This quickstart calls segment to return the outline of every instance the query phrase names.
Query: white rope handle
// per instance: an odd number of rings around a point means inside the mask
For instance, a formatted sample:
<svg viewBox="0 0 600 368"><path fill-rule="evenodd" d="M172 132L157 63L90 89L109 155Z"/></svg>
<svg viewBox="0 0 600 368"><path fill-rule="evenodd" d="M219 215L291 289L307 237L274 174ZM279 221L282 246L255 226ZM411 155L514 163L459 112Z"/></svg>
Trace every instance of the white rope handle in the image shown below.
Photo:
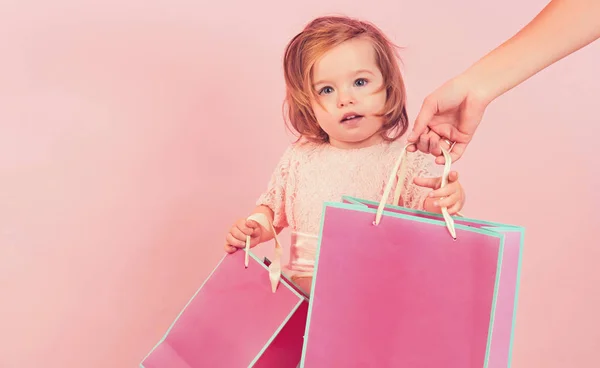
<svg viewBox="0 0 600 368"><path fill-rule="evenodd" d="M266 230L272 232L275 243L275 254L273 259L268 267L271 284L272 292L275 293L281 277L281 259L283 251L280 243L277 237L277 234L274 227L265 214L259 212L251 215L246 220L251 220L256 222ZM246 236L245 259L245 267L248 267L249 260L250 240L250 236Z"/></svg>
<svg viewBox="0 0 600 368"><path fill-rule="evenodd" d="M394 204L398 204L401 195L402 189L406 174L406 165L401 165L404 163L407 152L407 148L412 144L408 144L403 148L402 152L396 162L387 183L382 197L377 210L374 225L379 225L381 220L386 203L387 198L388 198L395 180L398 176L398 182L394 196ZM451 155L443 148L441 148L445 161L442 177L441 187L446 186L451 168ZM442 213L448 230L453 238L456 239L456 233L453 218L449 215L447 207L442 207Z"/></svg>

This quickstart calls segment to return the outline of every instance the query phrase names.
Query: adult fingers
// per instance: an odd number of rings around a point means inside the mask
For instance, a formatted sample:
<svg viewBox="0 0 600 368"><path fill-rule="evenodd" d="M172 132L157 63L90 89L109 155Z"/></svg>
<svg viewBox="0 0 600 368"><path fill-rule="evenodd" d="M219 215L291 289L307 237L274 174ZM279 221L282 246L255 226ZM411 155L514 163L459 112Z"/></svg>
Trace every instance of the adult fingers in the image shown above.
<svg viewBox="0 0 600 368"><path fill-rule="evenodd" d="M426 129L429 123L433 117L438 111L438 107L436 99L431 95L424 100L420 110L415 120L412 131L407 138L408 142L412 143L416 143L420 138L420 136L426 133Z"/></svg>
<svg viewBox="0 0 600 368"><path fill-rule="evenodd" d="M430 144L429 141L430 137L428 133L430 132L429 129L426 129L426 133L420 135L419 139L416 144L418 150L424 153L430 153L429 148Z"/></svg>

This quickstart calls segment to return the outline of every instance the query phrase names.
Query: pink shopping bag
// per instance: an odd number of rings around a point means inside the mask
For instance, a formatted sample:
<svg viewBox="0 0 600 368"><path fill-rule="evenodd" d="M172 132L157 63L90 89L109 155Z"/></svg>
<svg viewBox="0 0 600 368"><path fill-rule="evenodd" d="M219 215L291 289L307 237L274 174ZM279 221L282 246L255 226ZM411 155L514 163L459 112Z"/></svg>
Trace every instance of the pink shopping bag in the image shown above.
<svg viewBox="0 0 600 368"><path fill-rule="evenodd" d="M450 368L491 367L492 330L497 307L500 278L506 235L490 229L457 223L444 211L444 216L422 216L390 210L382 201L376 208L360 203L325 203L324 208L301 367L314 368L339 366L348 367L391 367ZM402 163L401 156L382 198L388 198L391 186ZM449 156L443 177L449 173Z"/></svg>
<svg viewBox="0 0 600 368"><path fill-rule="evenodd" d="M144 368L217 368L250 367L273 368L296 368L300 361L308 308L308 298L286 278L282 277L274 294L269 279L268 260L261 261L249 251L249 263L246 269L244 252L239 251L224 257L185 307L161 340L139 365Z"/></svg>
<svg viewBox="0 0 600 368"><path fill-rule="evenodd" d="M500 278L493 323L489 360L489 368L509 367L511 362L518 297L525 229L521 226L493 222L464 217L454 217L454 223L484 229L504 234L504 240L502 256L502 264L500 274ZM386 211L426 218L441 220L442 216L437 214L391 205L385 205ZM342 199L346 203L361 204L374 209L378 208L380 203L347 196Z"/></svg>

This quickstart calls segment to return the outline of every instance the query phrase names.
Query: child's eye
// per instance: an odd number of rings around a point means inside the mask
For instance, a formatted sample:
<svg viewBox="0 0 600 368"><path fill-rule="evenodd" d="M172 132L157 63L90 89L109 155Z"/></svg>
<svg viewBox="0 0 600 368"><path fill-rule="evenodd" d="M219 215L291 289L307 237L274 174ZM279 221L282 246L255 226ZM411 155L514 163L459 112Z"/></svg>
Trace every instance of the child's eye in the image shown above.
<svg viewBox="0 0 600 368"><path fill-rule="evenodd" d="M328 94L333 92L333 90L330 86L322 88L319 92L319 94Z"/></svg>
<svg viewBox="0 0 600 368"><path fill-rule="evenodd" d="M355 81L355 85L361 87L359 86L363 86L367 84L368 83L366 79L362 78L360 78Z"/></svg>

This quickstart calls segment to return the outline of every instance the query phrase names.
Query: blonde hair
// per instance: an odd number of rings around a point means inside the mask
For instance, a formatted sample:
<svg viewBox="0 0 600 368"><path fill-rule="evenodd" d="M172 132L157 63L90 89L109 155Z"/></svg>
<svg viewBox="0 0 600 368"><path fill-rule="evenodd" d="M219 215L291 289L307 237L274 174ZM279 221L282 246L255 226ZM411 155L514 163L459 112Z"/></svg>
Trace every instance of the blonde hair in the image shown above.
<svg viewBox="0 0 600 368"><path fill-rule="evenodd" d="M299 135L313 142L328 142L329 136L320 128L311 105L311 99L317 99L311 83L314 64L324 53L342 43L358 37L364 37L370 40L376 53L376 61L384 80L384 87L386 91L386 102L382 114L384 121L380 133L385 140L394 141L405 133L408 127L408 119L406 109L406 95L404 82L398 64L399 58L396 47L377 27L370 23L343 16L327 16L317 18L306 25L304 29L289 42L285 50L283 65L286 88L286 97L284 103L284 110L287 106L287 121ZM389 135L395 129L399 132L395 135Z"/></svg>

